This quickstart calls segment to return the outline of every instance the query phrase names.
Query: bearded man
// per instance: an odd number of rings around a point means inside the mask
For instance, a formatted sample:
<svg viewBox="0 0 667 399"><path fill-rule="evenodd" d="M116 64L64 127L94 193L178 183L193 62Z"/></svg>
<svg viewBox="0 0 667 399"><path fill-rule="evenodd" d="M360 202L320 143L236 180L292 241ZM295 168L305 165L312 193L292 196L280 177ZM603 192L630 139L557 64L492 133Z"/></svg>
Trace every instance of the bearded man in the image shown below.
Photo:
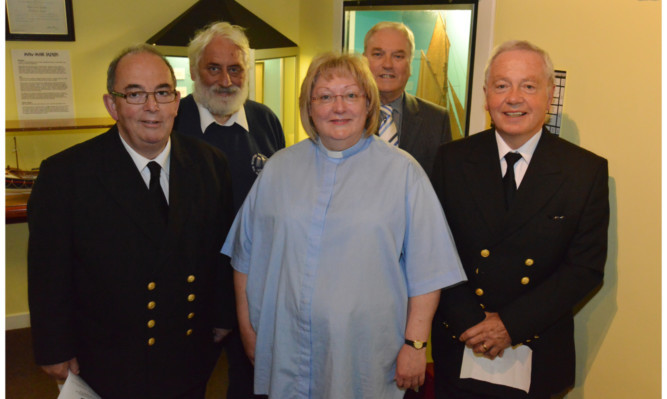
<svg viewBox="0 0 667 399"><path fill-rule="evenodd" d="M197 137L222 150L228 159L232 180L234 213L240 207L267 159L277 151L285 147L285 139L281 125L276 115L266 106L248 99L248 75L251 71L249 42L242 28L222 21L209 25L197 33L190 43L188 49L191 76L195 83L193 94L182 99L174 128L183 134ZM224 343L229 363L229 384L227 398L253 398L253 368L242 347L238 331L231 331Z"/></svg>
<svg viewBox="0 0 667 399"><path fill-rule="evenodd" d="M285 146L285 139L280 122L275 114L266 106L248 99L248 75L251 71L249 42L242 27L232 25L226 22L217 22L209 25L197 33L190 43L188 49L191 76L194 81L194 93L181 100L178 115L175 122L175 129L182 133L200 138L223 151L228 159L231 171L234 199L234 211L238 210L267 159L274 153Z"/></svg>

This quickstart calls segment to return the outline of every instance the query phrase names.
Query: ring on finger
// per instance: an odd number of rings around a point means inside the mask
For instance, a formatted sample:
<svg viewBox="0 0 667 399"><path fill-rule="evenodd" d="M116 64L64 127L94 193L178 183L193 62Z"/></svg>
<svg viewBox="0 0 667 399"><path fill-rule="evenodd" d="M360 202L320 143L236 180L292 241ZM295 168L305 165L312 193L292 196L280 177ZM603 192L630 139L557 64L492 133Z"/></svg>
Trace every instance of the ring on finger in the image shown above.
<svg viewBox="0 0 667 399"><path fill-rule="evenodd" d="M488 351L490 349L485 345L487 344L483 343L482 346L484 350L484 351Z"/></svg>

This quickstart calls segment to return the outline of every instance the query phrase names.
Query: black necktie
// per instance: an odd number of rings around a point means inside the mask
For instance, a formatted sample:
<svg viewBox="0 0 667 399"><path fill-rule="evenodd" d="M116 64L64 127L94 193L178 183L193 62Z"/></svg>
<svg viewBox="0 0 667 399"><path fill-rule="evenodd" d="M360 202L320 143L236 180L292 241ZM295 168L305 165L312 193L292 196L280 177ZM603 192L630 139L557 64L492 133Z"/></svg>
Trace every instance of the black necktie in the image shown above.
<svg viewBox="0 0 667 399"><path fill-rule="evenodd" d="M164 193L160 184L160 179L161 167L156 161L152 161L147 164L151 174L149 185L149 191L157 208L161 215L163 215L165 222L168 218L168 204L165 197Z"/></svg>
<svg viewBox="0 0 667 399"><path fill-rule="evenodd" d="M515 163L523 157L519 153L509 152L504 156L507 164L507 169L504 177L503 178L503 185L505 193L506 205L506 209L509 209L514 198L515 194L517 190L514 168Z"/></svg>

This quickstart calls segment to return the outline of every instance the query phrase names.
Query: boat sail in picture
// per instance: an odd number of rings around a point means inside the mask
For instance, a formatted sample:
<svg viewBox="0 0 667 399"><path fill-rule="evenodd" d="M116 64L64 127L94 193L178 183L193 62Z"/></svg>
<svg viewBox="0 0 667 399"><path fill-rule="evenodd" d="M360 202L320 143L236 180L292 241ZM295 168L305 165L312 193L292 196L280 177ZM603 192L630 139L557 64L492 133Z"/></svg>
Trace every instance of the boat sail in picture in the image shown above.
<svg viewBox="0 0 667 399"><path fill-rule="evenodd" d="M16 142L16 137L14 137L14 148L13 152L15 153L16 161L16 167L12 167L7 165L5 173L5 189L31 189L38 175L40 169L36 168L31 170L20 170L18 152Z"/></svg>

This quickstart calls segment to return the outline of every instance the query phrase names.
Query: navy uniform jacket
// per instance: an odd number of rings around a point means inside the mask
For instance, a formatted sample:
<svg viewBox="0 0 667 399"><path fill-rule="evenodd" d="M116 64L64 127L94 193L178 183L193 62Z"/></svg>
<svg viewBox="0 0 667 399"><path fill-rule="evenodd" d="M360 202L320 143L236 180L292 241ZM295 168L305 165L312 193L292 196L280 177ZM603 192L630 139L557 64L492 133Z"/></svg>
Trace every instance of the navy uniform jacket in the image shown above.
<svg viewBox="0 0 667 399"><path fill-rule="evenodd" d="M233 218L229 172L223 154L202 142L175 133L171 134L169 213L168 228L150 199L148 189L114 127L107 132L44 160L28 203L29 240L28 261L30 314L36 361L41 365L55 364L77 357L82 378L103 398L172 398L207 381L221 348L212 342L212 327L232 327L233 321L231 271L227 260L219 252Z"/></svg>
<svg viewBox="0 0 667 399"><path fill-rule="evenodd" d="M189 95L180 101L178 115L174 124L174 129L186 135L201 139L221 150L227 156L231 173L234 196L234 211L238 210L267 159L277 151L285 147L285 140L282 128L276 115L265 105L249 100L244 103L244 107L249 127L249 133L237 125L229 127L224 127L214 124L209 126L204 135L201 129L199 111L193 96Z"/></svg>
<svg viewBox="0 0 667 399"><path fill-rule="evenodd" d="M460 257L469 282L443 291L433 327L433 352L437 384L453 383L468 390L508 398L526 396L523 391L469 379L459 379L463 345L457 339L465 330L485 319L484 311L498 312L510 335L513 345L521 343L533 349L531 392L552 393L560 392L574 383L575 360L573 330L573 308L601 283L607 250L607 232L609 217L607 161L544 130L510 210L505 210L499 157L494 130L483 132L443 146L439 149L434 168L433 183L446 214Z"/></svg>
<svg viewBox="0 0 667 399"><path fill-rule="evenodd" d="M403 149L415 158L426 172L430 178L434 160L439 145L452 141L448 111L445 108L406 93L405 92L401 121L401 126L399 140L399 148Z"/></svg>

